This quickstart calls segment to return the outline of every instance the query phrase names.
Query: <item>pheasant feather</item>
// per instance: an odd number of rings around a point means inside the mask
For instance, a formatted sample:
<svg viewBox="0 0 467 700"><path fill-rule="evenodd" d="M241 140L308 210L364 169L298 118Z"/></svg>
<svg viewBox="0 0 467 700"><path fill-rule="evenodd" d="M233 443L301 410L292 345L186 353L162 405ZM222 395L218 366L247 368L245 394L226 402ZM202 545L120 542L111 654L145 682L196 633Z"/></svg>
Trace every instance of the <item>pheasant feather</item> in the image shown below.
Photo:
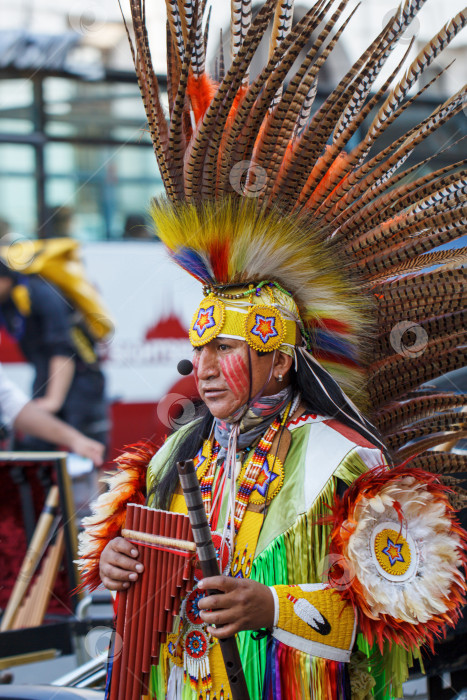
<svg viewBox="0 0 467 700"><path fill-rule="evenodd" d="M435 169L432 155L420 159L418 151L464 109L467 89L460 89L402 135L391 138L403 116L450 66L434 71L435 62L467 24L467 11L457 13L408 61L408 49L393 72L386 70L387 60L426 0L405 0L327 97L318 103L317 88L336 47L350 31L354 9L347 13L348 0L318 0L297 23L293 23L293 0L266 0L253 17L251 0L231 0L231 63L225 66L221 39L217 76L209 76L205 63L208 21L203 21L207 1L166 0L168 27L168 75L169 119L167 125L152 64L142 0L130 0L134 37L132 52L154 148L170 203L155 201L152 211L158 232L175 262L204 284L242 283L272 279L291 291L299 306L303 331L313 352L339 381L369 396L374 419L400 456L434 448L447 436L456 437L456 413L464 398L422 391L424 383L463 364L466 247L455 247L467 224L467 172L465 159ZM399 344L407 323L427 340L420 356ZM272 26L267 62L249 81L251 65L260 44ZM429 461L448 474L448 458L429 455ZM330 323L336 317L344 321L339 327Z"/></svg>

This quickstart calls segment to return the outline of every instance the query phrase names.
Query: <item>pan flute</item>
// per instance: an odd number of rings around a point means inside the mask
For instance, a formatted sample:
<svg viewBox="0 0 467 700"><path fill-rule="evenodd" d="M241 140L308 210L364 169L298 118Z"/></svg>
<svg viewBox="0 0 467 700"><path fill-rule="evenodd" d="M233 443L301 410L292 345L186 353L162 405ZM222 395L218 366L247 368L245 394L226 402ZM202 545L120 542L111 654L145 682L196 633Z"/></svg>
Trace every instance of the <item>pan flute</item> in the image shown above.
<svg viewBox="0 0 467 700"><path fill-rule="evenodd" d="M181 601L193 586L194 568L196 550L188 515L157 510L133 504L127 506L126 523L121 535L132 542L139 551L139 559L144 566L144 571L129 589L119 594L109 699L114 700L138 700L148 693L150 667L159 663L159 649L172 629L173 619L179 612Z"/></svg>

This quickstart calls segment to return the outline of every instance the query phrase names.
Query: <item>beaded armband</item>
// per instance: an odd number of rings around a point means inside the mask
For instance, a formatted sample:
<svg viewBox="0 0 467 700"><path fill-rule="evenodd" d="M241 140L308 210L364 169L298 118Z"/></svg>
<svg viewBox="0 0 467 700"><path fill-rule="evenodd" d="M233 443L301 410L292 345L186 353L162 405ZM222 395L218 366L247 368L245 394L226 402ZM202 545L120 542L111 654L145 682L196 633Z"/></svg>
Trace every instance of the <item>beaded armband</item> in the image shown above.
<svg viewBox="0 0 467 700"><path fill-rule="evenodd" d="M356 627L355 615L351 606L341 599L337 591L322 584L301 584L299 585L281 585L271 587L275 602L275 619L273 635L278 641L311 655L341 662L348 662L355 639Z"/></svg>

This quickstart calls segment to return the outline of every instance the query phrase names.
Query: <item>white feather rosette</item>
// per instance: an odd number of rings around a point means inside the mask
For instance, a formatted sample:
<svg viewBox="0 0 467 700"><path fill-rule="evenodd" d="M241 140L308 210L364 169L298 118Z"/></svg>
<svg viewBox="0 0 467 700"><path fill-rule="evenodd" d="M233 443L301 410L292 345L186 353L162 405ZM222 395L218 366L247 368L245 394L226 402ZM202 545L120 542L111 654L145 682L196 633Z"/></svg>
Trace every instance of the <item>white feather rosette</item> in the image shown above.
<svg viewBox="0 0 467 700"><path fill-rule="evenodd" d="M427 642L431 644L435 636L442 634L446 624L455 625L465 594L465 550L466 534L457 522L446 495L446 490L432 474L405 467L399 467L390 471L378 469L364 475L355 482L334 508L334 527L332 535L332 551L339 554L339 565L330 572L330 582L346 580L347 586L339 586L342 597L352 600L358 611L360 627L372 643L375 639L381 646L386 639L412 647Z"/></svg>

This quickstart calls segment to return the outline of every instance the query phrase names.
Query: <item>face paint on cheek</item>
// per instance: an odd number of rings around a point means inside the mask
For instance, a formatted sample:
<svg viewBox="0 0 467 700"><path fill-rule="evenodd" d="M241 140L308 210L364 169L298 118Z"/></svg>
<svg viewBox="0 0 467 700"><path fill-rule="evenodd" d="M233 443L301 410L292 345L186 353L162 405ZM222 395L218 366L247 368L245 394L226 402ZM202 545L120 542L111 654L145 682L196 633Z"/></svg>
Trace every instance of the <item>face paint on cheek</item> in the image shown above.
<svg viewBox="0 0 467 700"><path fill-rule="evenodd" d="M236 397L239 397L246 390L248 390L249 384L248 368L241 355L235 353L227 356L220 361L221 370L228 385Z"/></svg>

